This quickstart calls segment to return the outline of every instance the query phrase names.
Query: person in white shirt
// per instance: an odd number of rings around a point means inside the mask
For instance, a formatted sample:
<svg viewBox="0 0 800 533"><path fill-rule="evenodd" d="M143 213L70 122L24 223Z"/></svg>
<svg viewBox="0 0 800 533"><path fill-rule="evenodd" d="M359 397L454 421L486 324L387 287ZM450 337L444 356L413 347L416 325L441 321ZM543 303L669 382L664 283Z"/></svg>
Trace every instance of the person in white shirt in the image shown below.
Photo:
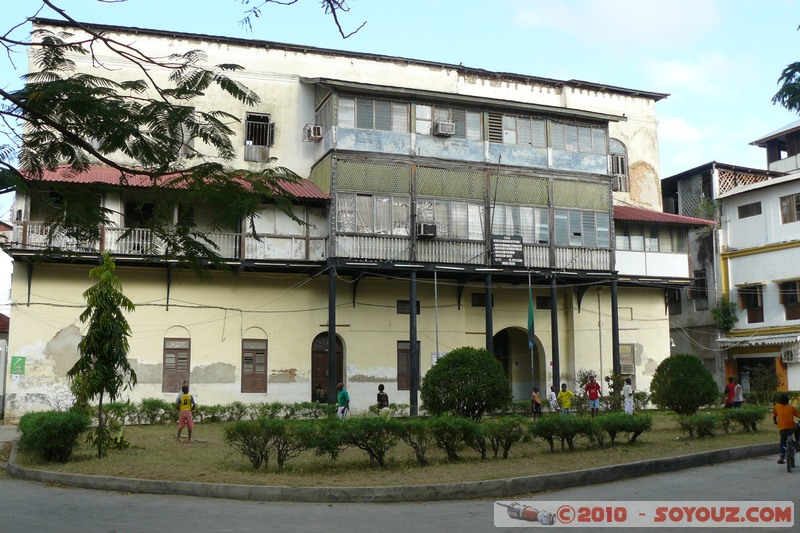
<svg viewBox="0 0 800 533"><path fill-rule="evenodd" d="M633 414L634 407L633 396L633 389L630 378L625 378L625 384L622 391L624 404L624 412L628 414Z"/></svg>
<svg viewBox="0 0 800 533"><path fill-rule="evenodd" d="M559 412L560 410L559 404L557 399L555 386L551 386L548 392L547 397L549 404L550 412L553 413Z"/></svg>

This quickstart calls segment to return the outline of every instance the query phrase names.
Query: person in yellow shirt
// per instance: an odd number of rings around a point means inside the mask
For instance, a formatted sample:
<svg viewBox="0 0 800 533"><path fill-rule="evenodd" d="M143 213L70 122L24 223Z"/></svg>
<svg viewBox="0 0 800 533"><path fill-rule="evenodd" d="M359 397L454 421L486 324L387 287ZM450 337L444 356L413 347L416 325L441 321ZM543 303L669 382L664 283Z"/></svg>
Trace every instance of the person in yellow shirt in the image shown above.
<svg viewBox="0 0 800 533"><path fill-rule="evenodd" d="M177 406L179 410L179 427L177 433L177 439L180 441L182 429L187 426L188 438L186 442L190 444L192 441L192 431L194 426L192 412L196 405L196 403L192 395L190 394L188 385L184 385L181 389L182 393L177 400Z"/></svg>
<svg viewBox="0 0 800 533"><path fill-rule="evenodd" d="M796 448L800 442L800 427L795 423L794 418L800 418L800 412L794 406L789 404L789 398L787 394L781 394L778 403L774 404L773 409L773 422L778 426L780 438L780 446L779 450L780 456L778 463L784 465L786 452L786 445L787 437L793 433Z"/></svg>
<svg viewBox="0 0 800 533"><path fill-rule="evenodd" d="M561 408L561 415L567 415L570 413L572 397L575 395L571 391L567 390L567 384L562 382L561 386L561 390L556 397Z"/></svg>

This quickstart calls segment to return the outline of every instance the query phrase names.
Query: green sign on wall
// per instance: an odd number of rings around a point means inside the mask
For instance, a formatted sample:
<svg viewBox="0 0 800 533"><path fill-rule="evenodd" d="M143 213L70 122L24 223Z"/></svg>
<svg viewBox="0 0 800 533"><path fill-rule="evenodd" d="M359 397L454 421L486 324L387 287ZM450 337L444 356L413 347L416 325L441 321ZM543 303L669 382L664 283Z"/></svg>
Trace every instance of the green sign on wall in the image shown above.
<svg viewBox="0 0 800 533"><path fill-rule="evenodd" d="M11 359L10 372L12 375L17 374L25 374L25 357L19 356L12 356Z"/></svg>

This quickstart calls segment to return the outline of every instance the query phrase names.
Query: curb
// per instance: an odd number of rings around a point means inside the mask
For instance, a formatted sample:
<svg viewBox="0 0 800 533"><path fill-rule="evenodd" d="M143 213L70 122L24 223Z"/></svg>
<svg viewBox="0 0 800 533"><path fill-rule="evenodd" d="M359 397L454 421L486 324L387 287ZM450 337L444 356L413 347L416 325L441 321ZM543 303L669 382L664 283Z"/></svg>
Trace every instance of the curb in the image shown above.
<svg viewBox="0 0 800 533"><path fill-rule="evenodd" d="M15 443L9 458L7 469L11 477L31 481L60 484L79 488L153 494L165 494L254 501L285 501L315 503L353 503L414 502L509 497L527 493L543 492L542 487L549 491L596 484L598 479L607 482L762 456L775 453L777 446L773 443L745 446L679 456L576 471L492 480L447 484L398 486L348 487L310 487L239 485L164 481L59 473L27 468L16 464L17 443Z"/></svg>

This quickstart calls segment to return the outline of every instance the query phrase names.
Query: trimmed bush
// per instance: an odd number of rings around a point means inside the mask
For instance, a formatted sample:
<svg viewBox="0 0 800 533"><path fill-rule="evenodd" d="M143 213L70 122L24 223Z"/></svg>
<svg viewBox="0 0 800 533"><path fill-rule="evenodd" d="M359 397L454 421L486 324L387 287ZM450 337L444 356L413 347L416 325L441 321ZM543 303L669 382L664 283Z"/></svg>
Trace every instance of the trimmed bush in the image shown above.
<svg viewBox="0 0 800 533"><path fill-rule="evenodd" d="M458 452L468 444L467 439L473 437L475 422L467 418L451 416L437 416L429 419L429 426L433 440L437 447L446 453L448 460L455 461L459 460Z"/></svg>
<svg viewBox="0 0 800 533"><path fill-rule="evenodd" d="M104 415L106 416L108 424L116 423L121 426L125 425L127 423L132 423L136 421L138 417L138 410L137 406L129 401L125 402L117 402L109 403L104 405Z"/></svg>
<svg viewBox="0 0 800 533"><path fill-rule="evenodd" d="M223 431L223 441L249 459L254 469L258 469L263 464L266 470L268 466L270 447L270 439L263 426L266 419L260 419L256 420L238 421L226 425Z"/></svg>
<svg viewBox="0 0 800 533"><path fill-rule="evenodd" d="M549 444L551 452L555 452L554 444L558 431L559 422L562 417L559 415L543 416L529 425L529 432L532 437L544 439Z"/></svg>
<svg viewBox="0 0 800 533"><path fill-rule="evenodd" d="M265 419L260 424L268 439L270 452L274 454L278 471L283 471L284 465L286 461L297 456L309 447L311 438L315 433L316 425L311 422L304 420L297 421L293 420Z"/></svg>
<svg viewBox="0 0 800 533"><path fill-rule="evenodd" d="M343 430L343 421L336 418L326 418L315 421L313 425L314 431L307 434L308 443L308 449L313 449L318 456L328 455L332 461L336 461L340 453L350 446L345 439L345 434Z"/></svg>
<svg viewBox="0 0 800 533"><path fill-rule="evenodd" d="M68 462L79 435L90 427L91 417L81 410L72 411L51 411L27 413L20 418L19 429L21 433L20 444L21 449L38 455L48 461Z"/></svg>
<svg viewBox="0 0 800 533"><path fill-rule="evenodd" d="M484 433L490 444L493 452L493 457L497 458L501 449L503 459L507 459L512 446L524 438L526 432L525 423L526 419L518 416L516 417L500 417L487 419L482 424L484 429Z"/></svg>
<svg viewBox="0 0 800 533"><path fill-rule="evenodd" d="M342 439L344 443L358 448L367 453L370 459L370 464L378 463L381 467L385 467L385 454L398 443L400 429L400 422L392 418L387 418L371 416L366 417L351 417L345 420L341 424Z"/></svg>
<svg viewBox="0 0 800 533"><path fill-rule="evenodd" d="M176 405L157 398L146 398L141 401L138 412L138 418L140 422L153 425L160 423L166 423L165 414L170 411L175 412L177 411Z"/></svg>
<svg viewBox="0 0 800 533"><path fill-rule="evenodd" d="M770 411L768 407L755 405L738 408L720 410L717 414L721 427L726 434L729 432L731 425L735 423L745 432L757 431L757 426L767 415Z"/></svg>
<svg viewBox="0 0 800 533"><path fill-rule="evenodd" d="M595 440L596 430L591 418L576 416L559 416L560 421L557 424L556 433L561 442L563 451L565 442L570 450L574 450L574 442L576 437L582 434L586 436L591 440Z"/></svg>
<svg viewBox="0 0 800 533"><path fill-rule="evenodd" d="M681 415L692 415L702 406L715 403L719 397L719 392L713 378L700 359L691 354L675 354L662 361L657 367L651 382L651 400L660 407L670 409Z"/></svg>
<svg viewBox="0 0 800 533"><path fill-rule="evenodd" d="M500 363L488 350L469 347L462 347L453 350L440 359L426 374L420 389L421 398L425 410L433 416L449 415L472 419L478 422L485 413L495 411L504 411L512 404L512 395L508 380Z"/></svg>
<svg viewBox="0 0 800 533"><path fill-rule="evenodd" d="M719 418L713 414L707 413L699 414L679 416L678 421L679 425L689 434L689 438L696 438L712 437L716 428L719 424Z"/></svg>
<svg viewBox="0 0 800 533"><path fill-rule="evenodd" d="M420 466L426 466L429 462L426 456L426 452L428 447L434 439L431 431L430 424L428 419L418 418L415 417L402 420L398 432L400 439L414 450L415 455L417 462Z"/></svg>

